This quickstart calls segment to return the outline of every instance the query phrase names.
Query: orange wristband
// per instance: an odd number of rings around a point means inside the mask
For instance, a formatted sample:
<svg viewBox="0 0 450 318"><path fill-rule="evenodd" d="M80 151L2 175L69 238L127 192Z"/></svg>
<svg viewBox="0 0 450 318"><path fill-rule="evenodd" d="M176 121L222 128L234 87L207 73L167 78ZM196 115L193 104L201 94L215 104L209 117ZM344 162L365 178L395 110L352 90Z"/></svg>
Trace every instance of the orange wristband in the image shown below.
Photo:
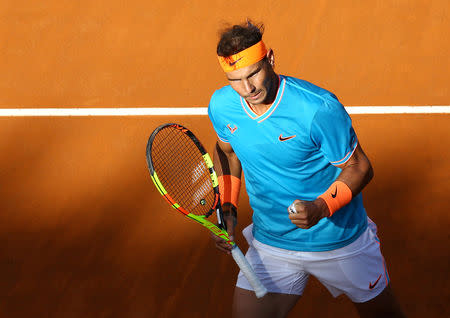
<svg viewBox="0 0 450 318"><path fill-rule="evenodd" d="M227 203L232 203L237 209L238 205L238 202L241 183L241 179L237 177L230 175L225 175L221 176L218 176L219 190L221 201L222 204Z"/></svg>
<svg viewBox="0 0 450 318"><path fill-rule="evenodd" d="M325 201L329 209L330 213L330 217L338 210L349 203L352 199L352 191L344 182L340 181L336 181L329 187L330 188L318 197L321 198Z"/></svg>

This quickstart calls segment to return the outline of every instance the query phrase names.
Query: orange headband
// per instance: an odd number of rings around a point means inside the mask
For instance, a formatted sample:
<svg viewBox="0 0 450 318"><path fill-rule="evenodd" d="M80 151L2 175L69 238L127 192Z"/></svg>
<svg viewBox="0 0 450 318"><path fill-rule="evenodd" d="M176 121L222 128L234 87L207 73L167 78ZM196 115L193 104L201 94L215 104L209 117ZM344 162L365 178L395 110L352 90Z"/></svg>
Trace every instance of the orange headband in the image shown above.
<svg viewBox="0 0 450 318"><path fill-rule="evenodd" d="M267 50L265 44L261 41L250 47L242 51L230 56L226 57L218 56L219 63L225 72L229 72L251 65L260 61L267 55Z"/></svg>

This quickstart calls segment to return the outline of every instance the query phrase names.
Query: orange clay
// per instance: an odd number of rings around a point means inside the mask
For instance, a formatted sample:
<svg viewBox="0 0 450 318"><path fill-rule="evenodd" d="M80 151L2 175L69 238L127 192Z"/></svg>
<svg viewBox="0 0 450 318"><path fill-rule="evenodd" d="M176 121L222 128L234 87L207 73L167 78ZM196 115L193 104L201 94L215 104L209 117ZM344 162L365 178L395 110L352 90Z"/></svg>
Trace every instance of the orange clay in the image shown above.
<svg viewBox="0 0 450 318"><path fill-rule="evenodd" d="M237 209L238 205L238 202L241 183L241 179L237 177L229 175L218 176L219 190L222 204L227 203L232 203Z"/></svg>
<svg viewBox="0 0 450 318"><path fill-rule="evenodd" d="M261 41L254 45L242 51L230 56L226 57L218 56L219 63L225 72L230 72L253 64L258 62L264 58L267 54L267 50L264 43Z"/></svg>
<svg viewBox="0 0 450 318"><path fill-rule="evenodd" d="M348 186L344 182L340 181L336 181L329 187L330 188L318 197L321 198L325 201L330 211L330 217L338 210L349 203L352 199L352 192Z"/></svg>

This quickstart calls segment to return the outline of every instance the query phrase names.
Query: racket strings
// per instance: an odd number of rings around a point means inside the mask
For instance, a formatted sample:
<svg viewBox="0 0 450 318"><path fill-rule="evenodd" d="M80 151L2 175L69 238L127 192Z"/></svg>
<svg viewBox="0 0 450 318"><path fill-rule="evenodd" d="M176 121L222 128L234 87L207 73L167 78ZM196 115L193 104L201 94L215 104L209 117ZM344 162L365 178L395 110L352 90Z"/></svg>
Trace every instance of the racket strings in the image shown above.
<svg viewBox="0 0 450 318"><path fill-rule="evenodd" d="M207 167L200 151L192 140L183 132L172 127L166 127L157 134L152 144L152 161L158 177L168 193L178 204L191 213L198 215L204 215L208 216L214 203L215 196L211 179Z"/></svg>

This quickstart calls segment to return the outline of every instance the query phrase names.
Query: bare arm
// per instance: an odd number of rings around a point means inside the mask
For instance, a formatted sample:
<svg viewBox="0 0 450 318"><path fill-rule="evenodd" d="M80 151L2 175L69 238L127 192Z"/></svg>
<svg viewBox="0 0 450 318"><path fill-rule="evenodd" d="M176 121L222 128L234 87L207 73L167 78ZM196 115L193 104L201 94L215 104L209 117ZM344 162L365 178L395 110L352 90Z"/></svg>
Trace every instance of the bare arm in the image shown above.
<svg viewBox="0 0 450 318"><path fill-rule="evenodd" d="M342 169L342 171L335 181L343 181L350 189L353 197L360 193L363 188L369 183L373 176L373 170L369 160L363 151L360 145L358 145L350 159L346 163L336 166ZM307 201L295 200L294 202L297 213L288 215L292 222L299 227L306 229L315 225L321 219L330 215L330 212L326 203L322 198L318 198L313 201Z"/></svg>
<svg viewBox="0 0 450 318"><path fill-rule="evenodd" d="M351 190L354 197L361 192L364 187L368 184L373 177L373 169L369 160L363 151L359 143L350 159L345 163L336 167L343 169L342 171L336 180L344 182Z"/></svg>
<svg viewBox="0 0 450 318"><path fill-rule="evenodd" d="M218 140L214 150L213 161L216 172L218 176L231 175L240 179L242 170L240 162L230 144ZM227 227L227 231L231 239L234 240L234 230L237 223L237 207L230 203L224 203L222 206L224 216L224 220ZM229 253L231 246L222 239L214 235L212 237L218 249Z"/></svg>
<svg viewBox="0 0 450 318"><path fill-rule="evenodd" d="M218 140L215 147L214 152L213 160L216 171L218 175L230 174L236 177L240 178L242 169L241 164L234 151L230 144Z"/></svg>

